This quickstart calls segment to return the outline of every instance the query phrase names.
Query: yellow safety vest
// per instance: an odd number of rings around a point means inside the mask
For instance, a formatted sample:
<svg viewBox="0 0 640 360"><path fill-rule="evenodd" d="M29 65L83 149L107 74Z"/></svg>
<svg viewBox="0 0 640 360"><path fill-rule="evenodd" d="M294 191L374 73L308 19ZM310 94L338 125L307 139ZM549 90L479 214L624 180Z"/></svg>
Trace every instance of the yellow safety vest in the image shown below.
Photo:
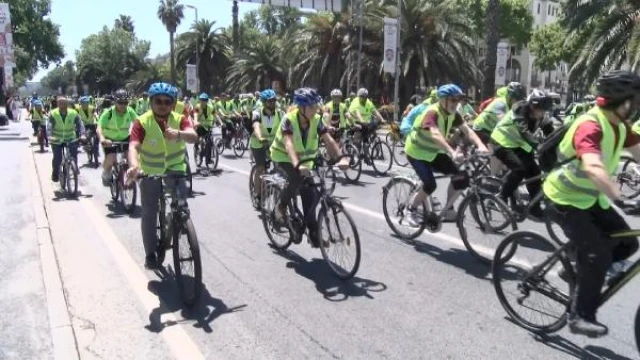
<svg viewBox="0 0 640 360"><path fill-rule="evenodd" d="M140 165L143 173L150 175L163 175L168 170L185 173L186 172L185 153L185 143L181 140L166 140L163 133L152 112L147 112L138 119L145 131L144 139L141 145L139 156L140 158ZM172 112L167 121L167 128L179 130L181 119Z"/></svg>
<svg viewBox="0 0 640 360"><path fill-rule="evenodd" d="M349 112L354 116L354 122L358 122L356 114L355 116L356 111L359 111L365 123L369 123L372 119L372 116L374 112L375 107L371 100L367 99L364 105L362 105L359 99L354 99L351 103L349 108Z"/></svg>
<svg viewBox="0 0 640 360"><path fill-rule="evenodd" d="M499 145L505 148L520 148L529 153L531 153L533 149L531 145L523 138L513 120L513 111L509 111L497 124L491 135L492 140Z"/></svg>
<svg viewBox="0 0 640 360"><path fill-rule="evenodd" d="M136 118L137 116L136 112L128 106L124 114L118 114L115 105L102 114L100 121L100 128L104 137L115 141L121 141L126 139L129 135L129 130L132 123ZM104 124L105 120L107 124Z"/></svg>
<svg viewBox="0 0 640 360"><path fill-rule="evenodd" d="M508 103L506 98L501 97L497 97L490 102L487 106L478 116L474 121L473 126L475 129L479 129L489 131L487 132L492 132L496 126L499 120L497 116L494 111L494 109L500 101L507 105L508 111Z"/></svg>
<svg viewBox="0 0 640 360"><path fill-rule="evenodd" d="M307 159L314 158L317 156L319 141L319 136L317 132L318 126L321 120L321 116L317 114L310 120L309 125L306 144L303 143L302 138L302 133L300 127L298 116L298 111L297 109L286 115L287 116L283 121L289 120L292 126L294 147L300 161ZM275 139L270 149L271 158L274 162L287 163L291 163L284 142L284 135L282 132L281 127L279 127L276 134Z"/></svg>
<svg viewBox="0 0 640 360"><path fill-rule="evenodd" d="M180 101L177 101L175 107L174 106L174 111L180 114L183 114L184 112L185 106L184 102Z"/></svg>
<svg viewBox="0 0 640 360"><path fill-rule="evenodd" d="M81 106L78 110L78 113L81 119L85 125L91 125L95 124L94 107L90 105L89 105L87 111L83 110Z"/></svg>
<svg viewBox="0 0 640 360"><path fill-rule="evenodd" d="M51 142L55 144L66 143L72 141L76 139L76 127L75 120L78 115L76 111L71 109L67 109L67 113L64 119L61 117L60 110L57 108L51 112L51 116L55 119L52 130L52 135L56 140Z"/></svg>
<svg viewBox="0 0 640 360"><path fill-rule="evenodd" d="M262 109L258 109L259 113L261 117L260 125L262 136L266 135L268 139L270 145L274 140L279 127L281 123L282 114L280 110L275 110L275 113L271 116L273 119L271 130L270 133L266 126L268 117L266 114L264 114ZM250 147L253 149L258 149L263 148L263 144L259 141L254 132L250 139Z"/></svg>
<svg viewBox="0 0 640 360"><path fill-rule="evenodd" d="M597 202L601 208L606 209L610 207L609 200L605 194L599 192L592 180L587 176L579 159L574 160L554 171L544 180L543 191L548 198L557 204L571 206L581 209L587 209L591 207ZM558 152L558 161L562 161L576 156L576 151L573 144L575 133L579 125L587 121L597 122L602 130L602 139L600 143L603 162L608 173L613 177L618 168L620 156L626 139L626 126L622 123L618 124L619 141L616 147L614 127L604 114L602 109L596 107L581 116L573 122L559 145Z"/></svg>
<svg viewBox="0 0 640 360"><path fill-rule="evenodd" d="M201 104L199 104L195 107L198 111L198 117L197 115L198 123L201 125L206 129L210 129L212 127L214 119L214 109L212 105L208 104L207 105L206 107L207 113L205 117L204 111L201 106Z"/></svg>
<svg viewBox="0 0 640 360"><path fill-rule="evenodd" d="M346 113L346 105L343 103L339 103L338 110L340 123L339 121L339 128L345 128L349 126L349 123L347 122ZM328 107L331 117L333 117L335 109L334 110L334 105L333 101L329 101L326 106ZM331 118L330 121L332 121Z"/></svg>
<svg viewBox="0 0 640 360"><path fill-rule="evenodd" d="M446 115L438 103L429 106L415 118L412 129L407 138L405 145L405 153L415 159L432 162L439 153L447 153L444 149L433 140L430 130L426 130L422 128L422 123L425 115L430 111L435 111L438 117L437 122L439 131L445 139L448 137L454 121L456 113Z"/></svg>
<svg viewBox="0 0 640 360"><path fill-rule="evenodd" d="M34 107L33 112L32 121L34 122L43 120L43 116L42 113L35 108Z"/></svg>

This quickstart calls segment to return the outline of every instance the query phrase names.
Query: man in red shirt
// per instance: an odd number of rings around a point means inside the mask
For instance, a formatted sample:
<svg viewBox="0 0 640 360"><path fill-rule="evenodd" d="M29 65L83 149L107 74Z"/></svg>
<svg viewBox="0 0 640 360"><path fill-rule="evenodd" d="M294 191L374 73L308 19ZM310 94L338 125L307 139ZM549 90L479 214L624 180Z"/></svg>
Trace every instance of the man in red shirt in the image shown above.
<svg viewBox="0 0 640 360"><path fill-rule="evenodd" d="M595 337L606 335L608 331L607 327L596 320L596 313L600 303L600 295L608 269L612 269L612 278L624 268L624 260L638 250L638 239L634 236L612 238L610 234L630 229L628 223L609 205L609 199L622 208L630 206L623 201L618 185L612 179L613 173L617 170L618 160L615 154L621 143L632 154L636 161L640 161L640 138L631 131L631 126L640 113L640 76L626 71L613 71L600 78L597 83L597 106L576 119L558 149L566 158L574 160L551 173L545 180L543 190L550 202L549 206L550 214L561 226L565 234L576 247L576 291L573 297L569 324L570 330L574 333ZM561 271L560 278L567 278L567 271ZM566 147L569 139L574 149Z"/></svg>
<svg viewBox="0 0 640 360"><path fill-rule="evenodd" d="M184 143L195 143L198 137L188 117L183 115L178 119L178 114L172 112L177 96L177 89L168 83L156 83L150 86L149 92L151 113L142 114L134 121L130 135L129 158L130 167L127 174L129 179L134 179L140 171L154 175L172 174L183 175L185 157L179 153L186 151ZM156 252L157 248L156 227L159 200L162 195L162 185L161 180L152 178L143 178L140 183L141 203L142 210L141 223L143 242L146 255L145 260L145 268L153 269L158 267ZM186 202L187 191L184 177L165 178L166 186L175 187L180 202ZM164 151L164 158L158 156L158 149L161 155Z"/></svg>

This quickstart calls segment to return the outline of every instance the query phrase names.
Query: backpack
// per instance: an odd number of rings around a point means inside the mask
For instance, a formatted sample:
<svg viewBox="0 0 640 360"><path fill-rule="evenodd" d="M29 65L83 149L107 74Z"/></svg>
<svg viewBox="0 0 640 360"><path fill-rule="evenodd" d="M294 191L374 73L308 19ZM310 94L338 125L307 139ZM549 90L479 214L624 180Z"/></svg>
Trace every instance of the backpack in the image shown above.
<svg viewBox="0 0 640 360"><path fill-rule="evenodd" d="M412 108L410 112L403 118L400 127L400 133L404 136L408 135L411 131L413 127L416 117L426 109L429 105L422 103Z"/></svg>
<svg viewBox="0 0 640 360"><path fill-rule="evenodd" d="M570 123L563 125L555 130L538 146L537 151L539 167L544 172L549 172L574 160L575 156L558 163L558 147L572 124Z"/></svg>
<svg viewBox="0 0 640 360"><path fill-rule="evenodd" d="M484 100L480 105L478 109L478 113L482 112L495 98L496 97L491 97L491 98Z"/></svg>

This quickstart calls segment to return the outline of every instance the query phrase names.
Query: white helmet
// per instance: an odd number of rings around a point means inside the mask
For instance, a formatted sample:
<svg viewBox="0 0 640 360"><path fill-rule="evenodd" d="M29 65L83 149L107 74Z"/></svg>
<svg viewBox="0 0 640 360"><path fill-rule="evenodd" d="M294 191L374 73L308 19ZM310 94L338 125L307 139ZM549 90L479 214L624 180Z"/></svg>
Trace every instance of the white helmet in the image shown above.
<svg viewBox="0 0 640 360"><path fill-rule="evenodd" d="M332 98L333 97L342 97L343 95L340 89L336 89L332 90L330 94Z"/></svg>
<svg viewBox="0 0 640 360"><path fill-rule="evenodd" d="M368 95L368 90L365 88L360 88L357 92L357 96L360 97L367 97Z"/></svg>

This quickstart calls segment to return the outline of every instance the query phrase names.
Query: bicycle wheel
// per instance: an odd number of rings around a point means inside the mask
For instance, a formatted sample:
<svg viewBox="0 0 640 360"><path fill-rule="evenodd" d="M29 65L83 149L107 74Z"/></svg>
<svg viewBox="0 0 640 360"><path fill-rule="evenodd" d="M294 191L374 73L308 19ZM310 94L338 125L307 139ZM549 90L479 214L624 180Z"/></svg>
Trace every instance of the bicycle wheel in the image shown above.
<svg viewBox="0 0 640 360"><path fill-rule="evenodd" d="M408 224L404 217L409 216L408 206L413 200L413 195L417 192L416 184L405 178L399 177L392 179L383 189L383 211L386 222L396 235L404 239L413 239L419 236L424 230L426 226L426 222L422 221L415 227ZM416 213L424 215L427 208L426 201L420 204L415 210Z"/></svg>
<svg viewBox="0 0 640 360"><path fill-rule="evenodd" d="M119 198L120 191L119 182L119 178L118 174L116 170L116 165L114 165L111 172L111 176L110 189L112 200L112 201L116 202Z"/></svg>
<svg viewBox="0 0 640 360"><path fill-rule="evenodd" d="M398 141L393 144L393 145L392 149L394 162L399 166L405 167L409 164L408 160L404 151L404 147L405 147L404 141Z"/></svg>
<svg viewBox="0 0 640 360"><path fill-rule="evenodd" d="M565 271L573 272L569 261L564 254L551 256L557 250L557 246L542 236L532 231L517 231L508 235L498 247L494 259L492 273L492 279L499 301L505 310L515 323L530 331L538 333L549 333L557 331L566 324L570 303L570 296L574 291L573 277L569 276L568 283L558 277L557 271L564 267ZM518 250L518 255L506 260L505 252L510 252L514 248ZM526 255L533 260L523 260ZM541 305L537 300L547 303Z"/></svg>
<svg viewBox="0 0 640 360"><path fill-rule="evenodd" d="M369 157L371 161L371 164L374 170L378 175L382 176L386 175L391 168L393 164L393 155L390 148L386 143L381 141L380 139L376 139L373 144L369 148Z"/></svg>
<svg viewBox="0 0 640 360"><path fill-rule="evenodd" d="M211 142L209 153L209 162L207 166L210 170L214 170L217 169L219 161L219 155L218 148Z"/></svg>
<svg viewBox="0 0 640 360"><path fill-rule="evenodd" d="M120 171L119 181L120 185L120 198L126 212L131 213L135 206L137 197L137 187L135 182L132 182L129 184L126 183L126 169L123 165Z"/></svg>
<svg viewBox="0 0 640 360"><path fill-rule="evenodd" d="M188 306L192 306L196 304L200 296L202 288L202 266L197 236L191 219L187 218L183 223L175 227L173 233L173 250L174 270L178 286L183 303Z"/></svg>
<svg viewBox="0 0 640 360"><path fill-rule="evenodd" d="M639 306L635 316L634 327L636 345L639 352L640 352L640 308Z"/></svg>
<svg viewBox="0 0 640 360"><path fill-rule="evenodd" d="M325 185L325 190L328 196L331 196L334 192L336 187L337 181L336 173L332 167L327 167L320 170L319 173L324 179Z"/></svg>
<svg viewBox="0 0 640 360"><path fill-rule="evenodd" d="M242 157L245 151L245 146L244 141L240 138L236 137L234 141L233 148L234 154L238 157Z"/></svg>
<svg viewBox="0 0 640 360"><path fill-rule="evenodd" d="M68 176L68 172L66 163L63 158L63 160L59 171L59 182L62 190L67 191L67 182L66 177Z"/></svg>
<svg viewBox="0 0 640 360"><path fill-rule="evenodd" d="M254 180L255 174L257 170L257 166L253 165L250 172L249 179L249 188L251 201L253 206L255 210L259 210L260 208L260 202L258 193L256 187L255 189Z"/></svg>
<svg viewBox="0 0 640 360"><path fill-rule="evenodd" d="M67 174L66 175L66 187L69 197L76 197L78 194L78 171L74 162L70 161L66 167Z"/></svg>
<svg viewBox="0 0 640 360"><path fill-rule="evenodd" d="M517 230L517 222L513 218L507 205L500 199L494 195L478 192L470 192L461 202L457 212L456 224L463 244L470 254L482 262L489 263L493 260L495 253L495 249L507 234ZM512 256L515 249L512 249L506 256ZM466 214L467 210L471 211L469 215Z"/></svg>
<svg viewBox="0 0 640 360"><path fill-rule="evenodd" d="M632 199L640 195L640 167L631 156L622 156L619 162L623 163L621 171L616 177L616 181L620 184L620 190L623 196L628 199Z"/></svg>
<svg viewBox="0 0 640 360"><path fill-rule="evenodd" d="M569 240L564 233L561 227L552 217L546 210L545 213L545 227L549 235L554 242L559 246L566 244Z"/></svg>
<svg viewBox="0 0 640 360"><path fill-rule="evenodd" d="M279 250L287 249L292 244L292 236L290 231L287 226L283 224L278 228L274 226L275 209L280 198L281 190L277 184L268 183L265 188L262 199L261 214L261 219L265 230L270 241L275 248Z"/></svg>
<svg viewBox="0 0 640 360"><path fill-rule="evenodd" d="M160 197L159 202L158 213L156 227L156 234L157 244L155 252L158 265L162 265L164 261L166 252L167 244L165 244L166 232L166 213L165 202L164 197Z"/></svg>
<svg viewBox="0 0 640 360"><path fill-rule="evenodd" d="M349 169L343 172L346 179L353 183L357 183L361 175L362 169L362 160L360 156L359 151L356 146L349 142L345 142L343 153L350 156L350 162Z"/></svg>
<svg viewBox="0 0 640 360"><path fill-rule="evenodd" d="M204 147L204 143L201 138L194 144L193 149L193 157L197 168L201 167L204 157L203 151Z"/></svg>
<svg viewBox="0 0 640 360"><path fill-rule="evenodd" d="M355 275L359 268L361 257L361 250L358 231L352 218L344 208L340 202L334 199L329 199L329 208L322 208L319 213L318 218L318 233L320 237L320 247L322 255L332 271L336 276L342 279L350 279ZM340 217L344 220L340 222Z"/></svg>
<svg viewBox="0 0 640 360"><path fill-rule="evenodd" d="M225 148L224 143L221 137L217 137L214 142L214 146L215 146L219 155L223 154Z"/></svg>

